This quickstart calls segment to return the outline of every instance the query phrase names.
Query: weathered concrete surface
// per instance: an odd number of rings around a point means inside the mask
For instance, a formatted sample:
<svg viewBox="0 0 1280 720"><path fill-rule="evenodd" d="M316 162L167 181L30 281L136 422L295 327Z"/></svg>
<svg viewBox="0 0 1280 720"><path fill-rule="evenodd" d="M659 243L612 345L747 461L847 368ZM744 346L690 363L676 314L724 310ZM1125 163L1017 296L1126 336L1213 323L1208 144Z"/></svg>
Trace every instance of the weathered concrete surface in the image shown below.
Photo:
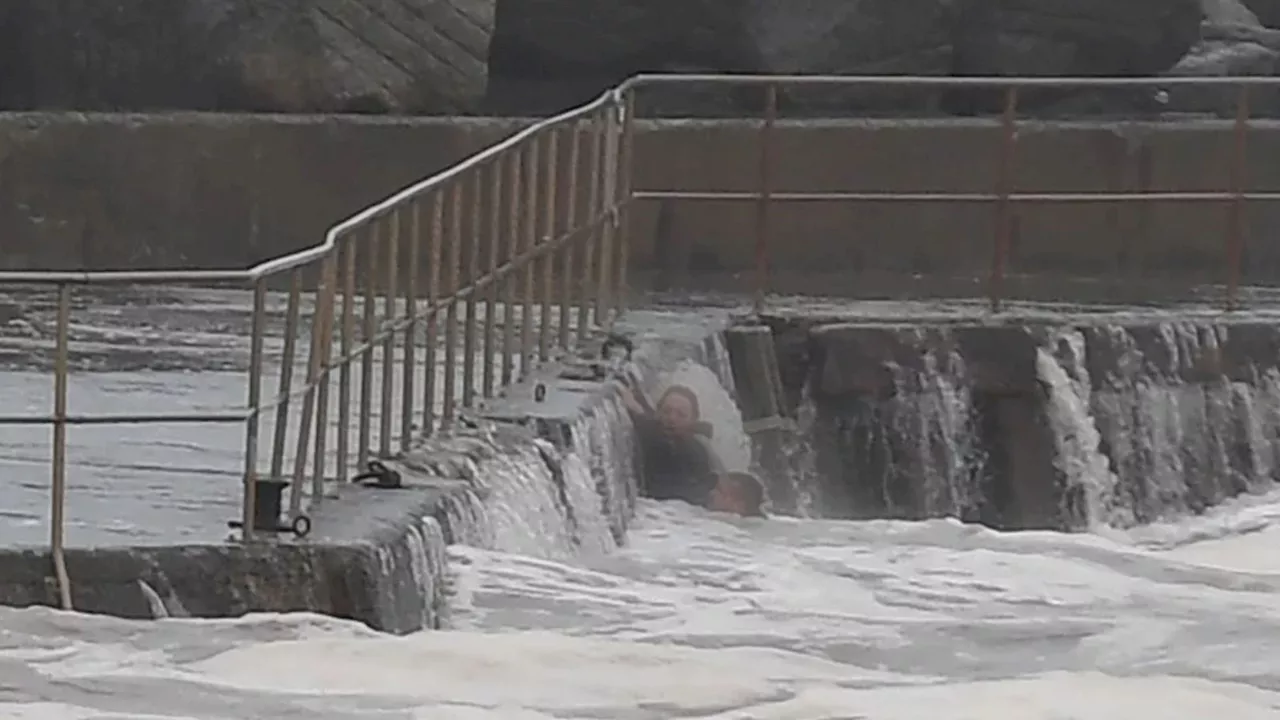
<svg viewBox="0 0 1280 720"><path fill-rule="evenodd" d="M333 222L521 127L522 121L461 121L201 116L82 116L12 115L0 117L0 263L8 268L237 267L315 244ZM770 218L774 288L782 292L850 294L865 297L965 296L980 293L991 263L994 209L988 205L776 203ZM1015 296L1065 298L1113 294L1120 300L1144 300L1157 293L1184 297L1194 285L1224 279L1225 210L1212 202L1152 205L1022 205L1015 209L1008 290ZM772 186L779 191L894 191L989 192L994 188L999 131L992 121L799 122L779 127ZM1215 120L1111 123L1051 123L1024 128L1017 151L1015 186L1020 191L1221 191L1229 186L1230 123ZM750 283L757 211L749 202L650 202L635 206L630 235L637 288L660 276L671 286L743 289ZM755 190L759 185L758 127L742 122L669 122L639 126L634 183L637 190ZM1280 281L1280 246L1265 241L1280 224L1280 204L1253 203L1245 215L1245 280L1260 283ZM1280 124L1259 120L1249 134L1249 157L1264 158L1280 152ZM1280 165L1250 162L1248 188L1280 189Z"/></svg>
<svg viewBox="0 0 1280 720"><path fill-rule="evenodd" d="M9 0L0 13L0 107L10 109L140 110L145 109L223 110L228 111L454 113L474 111L486 90L488 48L494 21L493 0L134 0L106 3L92 0L52 3L41 0Z"/></svg>
<svg viewBox="0 0 1280 720"><path fill-rule="evenodd" d="M577 447L571 426L617 391L614 383L560 378L561 366L553 366L509 391L474 417L481 428L428 444L429 456L414 452L413 466L404 465L407 488L390 491L351 486L333 487L313 516L315 531L303 541L286 537L248 548L229 541L225 521L238 516L237 432L226 435L199 428L152 428L152 443L114 427L116 455L107 447L76 445L78 429L72 433L68 564L77 610L149 618L156 613L139 581L156 591L169 613L229 617L253 611L314 611L362 621L379 630L406 632L438 625L445 610L444 544L476 535L477 514L450 511L466 504L467 488L454 469L475 459L479 476L503 472L487 465L544 437L565 451ZM9 437L0 446L0 469L11 482L0 527L0 601L13 605L57 603L42 507L47 503L47 459L23 455L25 444ZM242 349L217 341L218 333L243 334L244 295L222 295L217 314L191 309L196 320L212 314L219 329L180 327L193 319L159 303L127 303L113 307L98 296L82 322L153 312L171 322L154 330L175 344L164 347L121 345L126 366L178 354L177 346L218 366L243 364ZM202 378L217 374L191 361L148 372L148 382L127 395L101 391L107 380L92 373L119 367L95 362L77 352L77 381L71 392L72 407L82 411L114 410L126 399L138 408L154 396L174 406L189 402L235 406L243 401L243 385L199 388ZM706 341L728 323L723 312L635 310L615 328L636 340L636 370L646 383L677 360L705 358ZM35 410L50 381L46 374L6 373L6 383L27 379L26 385L6 388L6 396ZM601 495L616 537L623 537L636 498L603 489ZM156 473L165 462L192 463L174 448L187 448L227 472L195 478L188 469ZM37 367L48 359L37 348L0 336L6 363L23 354ZM30 323L40 325L45 309L24 296L16 300ZM136 334L102 326L98 342ZM549 388L542 403L531 399L536 382ZM13 496L15 486L34 491L33 497ZM185 335L205 337L203 344L184 344ZM94 344L78 334L72 349ZM193 297L212 305L205 291L193 291ZM472 452L478 442L488 449L482 456ZM238 313L225 306L239 296ZM92 512L78 512L90 499Z"/></svg>

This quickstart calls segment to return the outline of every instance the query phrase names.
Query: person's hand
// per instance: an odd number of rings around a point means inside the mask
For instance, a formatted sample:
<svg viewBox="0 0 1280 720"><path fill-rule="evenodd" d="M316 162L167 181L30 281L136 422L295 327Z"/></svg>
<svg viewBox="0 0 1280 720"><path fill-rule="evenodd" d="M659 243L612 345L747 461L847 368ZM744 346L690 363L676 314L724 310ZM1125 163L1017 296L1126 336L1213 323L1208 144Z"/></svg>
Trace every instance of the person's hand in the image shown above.
<svg viewBox="0 0 1280 720"><path fill-rule="evenodd" d="M637 399L633 390L628 386L624 384L619 386L619 392L624 406L631 412L640 414L644 413L644 409Z"/></svg>

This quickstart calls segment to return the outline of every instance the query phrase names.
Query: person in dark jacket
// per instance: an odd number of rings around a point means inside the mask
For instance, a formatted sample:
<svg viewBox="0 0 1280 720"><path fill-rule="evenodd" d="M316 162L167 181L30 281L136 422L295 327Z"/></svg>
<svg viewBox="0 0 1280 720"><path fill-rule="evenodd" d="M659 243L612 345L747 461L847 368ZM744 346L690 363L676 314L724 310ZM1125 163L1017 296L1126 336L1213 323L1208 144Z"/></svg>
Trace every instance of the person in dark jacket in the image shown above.
<svg viewBox="0 0 1280 720"><path fill-rule="evenodd" d="M704 507L708 505L711 493L724 471L722 464L706 440L709 430L702 421L697 396L689 387L674 384L663 392L654 408L649 407L642 397L627 388L623 388L623 398L637 431L643 480L642 495L657 500L680 500Z"/></svg>

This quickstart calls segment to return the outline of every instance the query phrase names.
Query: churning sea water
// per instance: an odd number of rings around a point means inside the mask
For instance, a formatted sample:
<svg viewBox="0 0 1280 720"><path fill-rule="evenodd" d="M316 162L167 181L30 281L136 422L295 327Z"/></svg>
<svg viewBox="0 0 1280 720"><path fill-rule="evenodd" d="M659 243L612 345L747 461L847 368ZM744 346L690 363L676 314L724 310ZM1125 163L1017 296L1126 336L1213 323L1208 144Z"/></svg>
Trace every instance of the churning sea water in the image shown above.
<svg viewBox="0 0 1280 720"><path fill-rule="evenodd" d="M935 720L942 718L996 720L1280 718L1280 599L1280 494L1238 500L1201 517L1122 531L1002 533L950 520L849 522L790 518L736 519L679 504L641 501L625 547L611 549L598 542L572 558L550 550L454 547L450 629L392 638L348 622L311 615L264 615L235 620L129 621L40 610L0 610L0 717L30 720L325 718L463 718L656 720L669 718ZM718 422L717 443L732 465L748 462L728 397L699 367L685 367L680 381L695 383Z"/></svg>
<svg viewBox="0 0 1280 720"><path fill-rule="evenodd" d="M393 638L349 622L309 614L261 615L234 620L170 619L140 622L38 609L0 609L0 718L41 720L500 719L627 720L705 719L1044 720L1276 718L1280 710L1280 494L1239 499L1199 516L1114 531L1102 520L1088 533L1003 533L950 520L853 522L790 518L736 519L675 503L641 501L624 546L616 548L601 517L580 518L589 536L572 552L562 537L520 538L520 508L492 508L486 548L453 546L449 629ZM1072 396L1074 380L1045 358L1043 372L1059 396L1052 418L1070 453L1068 475L1093 488L1100 504L1113 481L1097 463L1096 433ZM729 396L705 367L688 365L670 380L695 385L716 425L716 447L731 467L745 468L751 457ZM593 456L565 462L572 483L588 483ZM514 482L490 501L519 505L521 492Z"/></svg>

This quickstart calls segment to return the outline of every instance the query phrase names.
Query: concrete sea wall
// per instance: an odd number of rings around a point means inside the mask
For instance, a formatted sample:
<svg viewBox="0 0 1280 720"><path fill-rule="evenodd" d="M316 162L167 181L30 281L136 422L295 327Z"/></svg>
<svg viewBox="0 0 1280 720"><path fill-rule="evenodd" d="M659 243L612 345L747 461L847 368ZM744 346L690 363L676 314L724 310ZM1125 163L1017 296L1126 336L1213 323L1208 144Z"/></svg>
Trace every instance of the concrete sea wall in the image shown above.
<svg viewBox="0 0 1280 720"><path fill-rule="evenodd" d="M317 243L332 222L523 127L521 120L175 115L144 116L11 114L0 116L0 266L19 268L238 267ZM990 266L994 212L990 205L805 203L775 204L771 224L772 261L777 289L864 294L969 294ZM1223 278L1226 203L1167 203L1136 205L1020 205L1015 212L1009 272L1036 278L1022 287L1031 293L1051 279L1084 278L1122 290L1150 283L1175 292ZM773 181L774 191L846 191L990 192L995 185L1000 129L989 120L791 122L777 128ZM1189 120L1154 123L1050 123L1026 126L1019 136L1014 187L1019 191L1219 191L1229 187L1231 123ZM634 282L643 287L659 276L664 285L739 288L753 261L756 209L751 202L668 201L640 202L632 216ZM753 191L759 183L758 127L742 121L643 122L636 137L635 189ZM1253 283L1280 281L1280 251L1267 237L1280 223L1280 204L1255 203L1245 213L1245 275ZM1248 138L1248 158L1268 158L1280 145L1280 123L1258 122ZM1255 160L1247 168L1249 189L1280 189L1280 168Z"/></svg>
<svg viewBox="0 0 1280 720"><path fill-rule="evenodd" d="M403 490L382 490L343 485L312 514L315 532L301 541L287 537L248 546L211 539L186 545L158 547L68 548L67 561L76 610L137 618L176 615L224 617L253 612L311 611L364 622L375 629L400 633L441 626L447 616L449 573L446 545L455 542L507 550L515 543L532 553L571 554L578 548L614 547L624 539L636 499L636 479L630 447L631 426L618 411L616 382L562 378L564 367L553 366L509 390L475 418L478 426L422 445L394 461L406 480ZM615 329L637 345L628 369L646 385L655 386L663 372L684 359L713 364L727 316L713 311L657 313L632 311ZM46 550L0 548L0 603L18 606L58 604L52 561ZM579 477L576 488L567 487L571 455L591 477ZM537 522L512 522L510 518L538 514ZM542 401L533 400L537 383L547 388ZM593 527L582 520L587 517L602 518Z"/></svg>

